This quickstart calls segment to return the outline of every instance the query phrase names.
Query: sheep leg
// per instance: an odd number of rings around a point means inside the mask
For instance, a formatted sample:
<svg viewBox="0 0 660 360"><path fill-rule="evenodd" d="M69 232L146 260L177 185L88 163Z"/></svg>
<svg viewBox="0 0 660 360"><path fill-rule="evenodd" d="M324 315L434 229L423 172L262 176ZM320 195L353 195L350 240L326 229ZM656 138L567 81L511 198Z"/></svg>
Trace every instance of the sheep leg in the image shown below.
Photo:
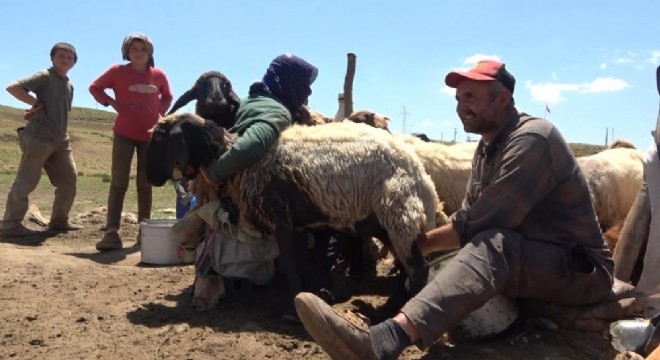
<svg viewBox="0 0 660 360"><path fill-rule="evenodd" d="M388 314L393 315L397 313L403 306L410 299L415 295L426 285L428 278L428 267L417 244L413 243L410 249L411 258L401 260L405 265L406 272L399 272L396 286L392 294L383 306L383 310Z"/></svg>
<svg viewBox="0 0 660 360"><path fill-rule="evenodd" d="M294 301L296 295L303 290L300 278L297 271L298 267L297 254L297 243L302 243L296 241L295 234L291 231L278 229L275 236L278 246L280 254L277 263L277 269L284 277L286 285L286 294L284 302L282 320L286 322L299 322L297 314L295 310Z"/></svg>
<svg viewBox="0 0 660 360"><path fill-rule="evenodd" d="M367 239L370 239L370 237L357 237L345 239L343 240L347 241L347 245L349 254L349 275L353 280L360 281L364 280L365 276L365 254L364 249Z"/></svg>
<svg viewBox="0 0 660 360"><path fill-rule="evenodd" d="M413 242L410 250L411 258L407 259L408 268L412 268L412 274L408 274L408 279L409 283L407 289L411 297L415 295L427 284L428 278L428 266L418 246L417 242Z"/></svg>
<svg viewBox="0 0 660 360"><path fill-rule="evenodd" d="M315 238L315 242L313 250L313 262L306 271L313 273L313 278L311 283L315 286L312 291L314 292L326 302L332 304L340 301L344 301L349 297L347 287L344 281L344 273L337 267L341 254L341 245L336 237L333 237L331 231L316 231L314 234Z"/></svg>

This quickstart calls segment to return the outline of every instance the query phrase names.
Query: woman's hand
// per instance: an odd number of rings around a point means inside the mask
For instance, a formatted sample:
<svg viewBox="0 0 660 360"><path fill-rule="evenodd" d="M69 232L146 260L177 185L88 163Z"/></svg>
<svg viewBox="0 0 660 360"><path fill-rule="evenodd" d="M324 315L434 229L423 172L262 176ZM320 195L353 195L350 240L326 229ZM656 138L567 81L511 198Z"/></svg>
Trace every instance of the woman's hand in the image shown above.
<svg viewBox="0 0 660 360"><path fill-rule="evenodd" d="M198 186L196 178L188 181L187 190L189 193L193 194L197 194L197 190Z"/></svg>
<svg viewBox="0 0 660 360"><path fill-rule="evenodd" d="M222 182L221 181L213 182L210 178L209 174L208 173L208 169L204 166L200 165L199 167L199 171L202 176L202 177L216 192L219 191L220 187L222 186Z"/></svg>

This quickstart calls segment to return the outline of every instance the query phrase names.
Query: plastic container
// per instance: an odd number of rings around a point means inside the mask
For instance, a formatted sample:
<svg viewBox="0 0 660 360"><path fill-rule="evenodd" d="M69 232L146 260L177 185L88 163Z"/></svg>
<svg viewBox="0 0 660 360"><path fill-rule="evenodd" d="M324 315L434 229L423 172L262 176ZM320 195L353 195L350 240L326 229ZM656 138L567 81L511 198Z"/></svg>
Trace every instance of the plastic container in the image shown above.
<svg viewBox="0 0 660 360"><path fill-rule="evenodd" d="M176 218L179 219L183 218L184 216L190 209L195 207L197 202L195 196L193 195L188 199L184 199L179 195L177 193L176 202Z"/></svg>
<svg viewBox="0 0 660 360"><path fill-rule="evenodd" d="M141 239L141 262L146 264L161 265L167 265L182 264L194 262L195 256L194 251L186 252L183 261L177 257L177 247L179 240L171 230L172 225L177 222L177 219L149 219L140 223Z"/></svg>
<svg viewBox="0 0 660 360"><path fill-rule="evenodd" d="M610 333L612 336L612 344L615 349L621 353L624 353L628 351L636 352L640 352L648 341L654 329L653 325L648 320L640 318L629 320L622 320L614 322L610 325Z"/></svg>
<svg viewBox="0 0 660 360"><path fill-rule="evenodd" d="M517 304L512 300L500 294L496 295L481 307L473 311L469 314L457 325L456 330L457 334L466 339L476 339L487 338L498 334L507 329L517 318L519 314L519 310ZM452 260L458 252L458 248L437 253L429 263L429 275L428 282L432 281L434 277L444 269L448 262Z"/></svg>

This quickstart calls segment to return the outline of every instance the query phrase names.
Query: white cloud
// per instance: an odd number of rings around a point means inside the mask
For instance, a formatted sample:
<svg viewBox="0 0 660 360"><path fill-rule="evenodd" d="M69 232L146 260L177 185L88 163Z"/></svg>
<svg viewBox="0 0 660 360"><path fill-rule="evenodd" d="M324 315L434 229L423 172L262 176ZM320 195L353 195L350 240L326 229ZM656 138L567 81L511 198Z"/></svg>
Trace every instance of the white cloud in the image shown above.
<svg viewBox="0 0 660 360"><path fill-rule="evenodd" d="M578 92L583 93L617 92L631 86L623 80L609 77L607 78L598 78L590 83L579 84L579 88Z"/></svg>
<svg viewBox="0 0 660 360"><path fill-rule="evenodd" d="M630 64L634 63L634 60L631 58L618 58L614 60L614 63L619 65L624 64Z"/></svg>
<svg viewBox="0 0 660 360"><path fill-rule="evenodd" d="M469 57L464 60L464 64L470 66L475 64L483 60L495 60L501 62L501 60L499 56L495 55L476 54Z"/></svg>
<svg viewBox="0 0 660 360"><path fill-rule="evenodd" d="M607 92L613 92L620 91L631 86L622 79L609 78L597 78L591 82L585 83L547 83L535 84L529 81L525 84L530 91L533 101L554 105L566 99L563 94L570 92L581 94L587 94Z"/></svg>
<svg viewBox="0 0 660 360"><path fill-rule="evenodd" d="M440 92L445 95L452 97L455 97L456 93L456 89L445 85L444 87L440 89Z"/></svg>
<svg viewBox="0 0 660 360"><path fill-rule="evenodd" d="M474 65L480 61L485 60L493 60L501 62L502 61L499 56L495 55L476 54L471 56L464 59L461 67L455 68L451 71L465 71L471 69Z"/></svg>
<svg viewBox="0 0 660 360"><path fill-rule="evenodd" d="M432 127L433 123L431 120L425 120L421 122L420 127L425 129L428 128Z"/></svg>
<svg viewBox="0 0 660 360"><path fill-rule="evenodd" d="M654 51L650 51L651 56L650 57L647 61L651 63L652 64L656 65L660 64L660 50L652 50Z"/></svg>
<svg viewBox="0 0 660 360"><path fill-rule="evenodd" d="M602 63L599 65L599 69L604 70L607 68L607 63Z"/></svg>

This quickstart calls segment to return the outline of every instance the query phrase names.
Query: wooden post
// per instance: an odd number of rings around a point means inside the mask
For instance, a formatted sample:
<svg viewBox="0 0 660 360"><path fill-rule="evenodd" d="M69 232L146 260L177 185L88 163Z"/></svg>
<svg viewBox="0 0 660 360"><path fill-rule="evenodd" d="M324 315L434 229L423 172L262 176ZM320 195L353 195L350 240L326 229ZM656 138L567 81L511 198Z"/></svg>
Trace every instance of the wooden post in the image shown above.
<svg viewBox="0 0 660 360"><path fill-rule="evenodd" d="M614 276L618 279L625 282L629 281L643 245L648 238L650 229L651 215L648 187L644 179L641 188L626 218L613 254L614 264Z"/></svg>
<svg viewBox="0 0 660 360"><path fill-rule="evenodd" d="M353 87L353 83L356 67L356 55L353 53L347 53L347 69L345 77L344 86L344 99L345 117L347 117L353 113L353 93L352 95Z"/></svg>

